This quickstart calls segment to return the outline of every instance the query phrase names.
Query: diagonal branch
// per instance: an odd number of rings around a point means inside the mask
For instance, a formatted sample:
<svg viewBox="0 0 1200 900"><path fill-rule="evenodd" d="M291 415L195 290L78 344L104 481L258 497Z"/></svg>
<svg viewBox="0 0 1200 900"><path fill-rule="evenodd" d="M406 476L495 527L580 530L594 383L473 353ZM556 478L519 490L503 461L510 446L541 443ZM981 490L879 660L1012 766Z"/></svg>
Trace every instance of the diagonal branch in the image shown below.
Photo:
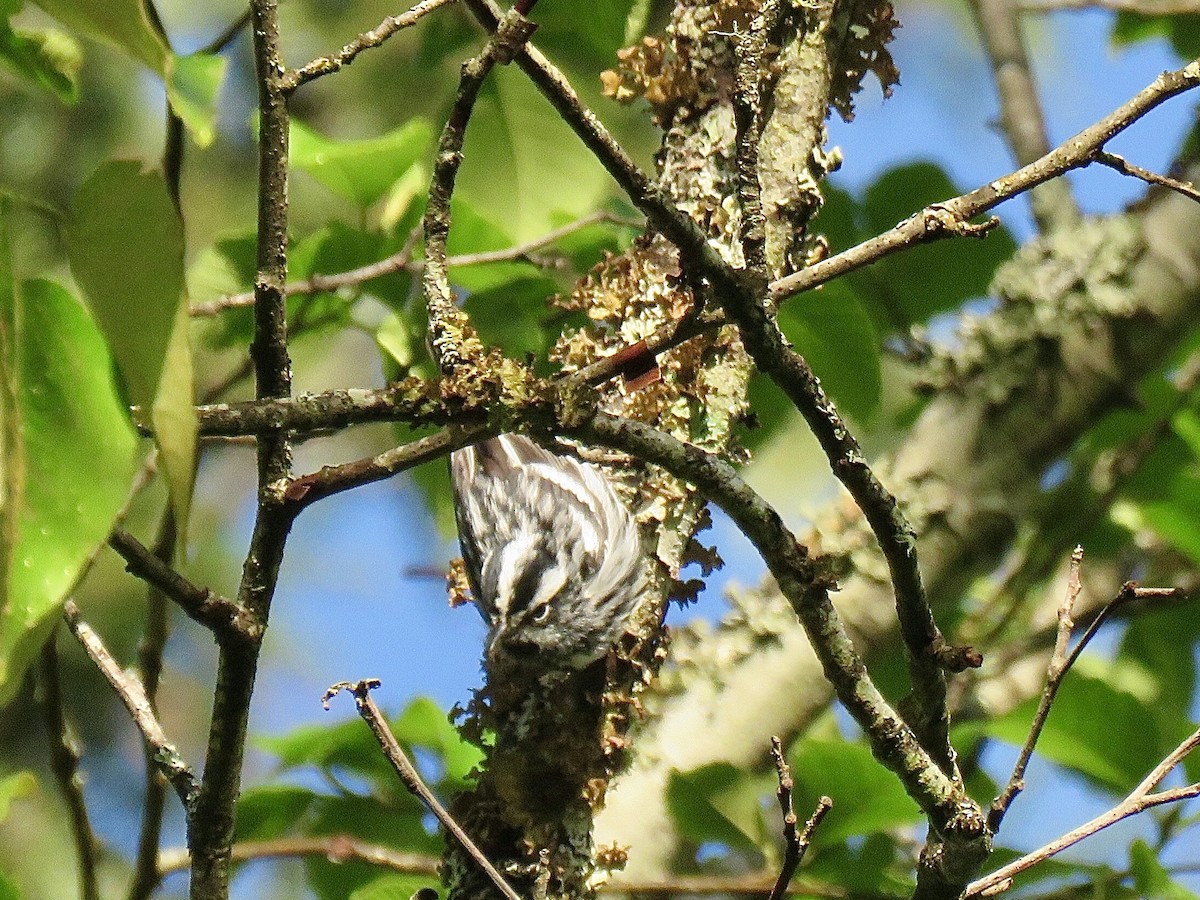
<svg viewBox="0 0 1200 900"><path fill-rule="evenodd" d="M359 35L331 56L318 58L298 69L289 71L282 80L280 87L285 94L290 94L303 85L320 77L334 73L353 62L358 55L365 50L378 47L399 31L416 24L421 18L439 7L446 5L455 0L422 0L406 12L386 17L379 25L369 31Z"/></svg>
<svg viewBox="0 0 1200 900"><path fill-rule="evenodd" d="M209 589L196 586L160 559L123 528L117 527L110 535L109 544L126 562L128 571L161 591L181 608L188 617L212 631L220 638L257 640L262 630L261 625L237 602L212 593Z"/></svg>
<svg viewBox="0 0 1200 900"><path fill-rule="evenodd" d="M878 691L829 597L830 577L822 572L821 560L812 557L769 504L746 483L731 464L702 449L680 441L643 423L597 413L591 420L564 430L588 443L615 448L662 467L699 488L728 514L755 546L797 614L840 700L866 733L876 756L899 776L907 792L930 817L938 831L983 837L983 817L959 784L940 769L906 723Z"/></svg>
<svg viewBox="0 0 1200 900"><path fill-rule="evenodd" d="M1086 823L990 874L973 882L968 887L964 897L992 896L1007 890L1011 886L1014 877L1035 865L1112 825L1129 817L1158 806L1200 796L1200 782L1176 788L1154 791L1170 771L1200 744L1200 730L1196 730L1167 755L1127 797L1114 807Z"/></svg>
<svg viewBox="0 0 1200 900"><path fill-rule="evenodd" d="M778 302L916 244L958 233L972 218L990 210L1004 201L1071 170L1088 165L1096 152L1104 147L1110 140L1167 100L1200 85L1200 59L1180 69L1163 73L1126 103L1037 160L1010 174L994 180L966 194L925 208L887 232L800 271L773 282L770 287L771 298Z"/></svg>
<svg viewBox="0 0 1200 900"><path fill-rule="evenodd" d="M145 743L152 751L160 770L174 788L187 813L191 812L200 790L200 784L191 768L167 737L152 708L139 679L135 676L123 671L94 630L81 619L78 608L72 599L64 604L64 617L70 629L94 663L109 682L129 712Z"/></svg>
<svg viewBox="0 0 1200 900"><path fill-rule="evenodd" d="M1138 599L1179 597L1181 592L1174 589L1140 588L1131 582L1126 582L1114 598L1105 605L1093 619L1073 649L1068 650L1073 624L1073 611L1081 589L1080 569L1083 555L1082 547L1077 547L1072 556L1067 589L1058 610L1056 638L1044 688L1028 734L1008 782L1002 792L992 803L988 818L990 830L995 834L1012 803L1024 787L1024 775L1060 687L1067 674L1113 611L1125 604Z"/></svg>
<svg viewBox="0 0 1200 900"><path fill-rule="evenodd" d="M506 900L523 900L479 849L426 785L389 728L381 712L369 692L381 684L376 678L360 681L335 684L328 689L322 701L325 708L329 709L329 700L342 690L348 690L354 695L358 711L371 730L388 760L407 789L431 811L448 834L463 847L474 861L487 875Z"/></svg>

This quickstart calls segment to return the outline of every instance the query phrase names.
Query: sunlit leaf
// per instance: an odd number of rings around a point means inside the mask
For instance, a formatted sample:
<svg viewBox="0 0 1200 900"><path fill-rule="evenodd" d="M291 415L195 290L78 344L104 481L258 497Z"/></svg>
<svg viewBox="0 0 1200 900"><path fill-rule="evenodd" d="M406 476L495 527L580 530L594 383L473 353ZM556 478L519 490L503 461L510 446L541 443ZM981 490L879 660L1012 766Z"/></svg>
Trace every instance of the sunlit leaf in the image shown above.
<svg viewBox="0 0 1200 900"><path fill-rule="evenodd" d="M0 62L18 75L36 86L50 91L65 103L74 104L79 98L79 73L83 60L82 49L74 38L64 32L52 29L13 29L4 21L0 19Z"/></svg>
<svg viewBox="0 0 1200 900"><path fill-rule="evenodd" d="M816 846L838 844L850 837L875 834L917 821L921 814L915 803L904 791L897 777L878 762L864 744L832 737L805 737L790 749L789 761L796 786L793 795L793 804L798 816L806 817L815 809L821 796L829 796L834 805L813 837Z"/></svg>
<svg viewBox="0 0 1200 900"><path fill-rule="evenodd" d="M240 841L249 840L268 840L295 832L300 821L319 798L313 791L295 785L277 784L265 784L246 789L238 798L235 839Z"/></svg>
<svg viewBox="0 0 1200 900"><path fill-rule="evenodd" d="M329 138L296 121L291 121L289 156L292 165L308 173L336 194L364 208L372 205L387 193L394 183L429 152L433 136L432 126L424 119L412 119L403 126L378 137L361 140L337 140Z"/></svg>
<svg viewBox="0 0 1200 900"><path fill-rule="evenodd" d="M122 506L133 471L136 440L112 381L110 361L103 340L84 308L62 287L47 281L27 281L14 291L8 278L8 290L0 289L3 325L4 425L5 526L3 544L5 591L0 603L0 704L10 698L53 624L60 605L90 553L105 539L117 510Z"/></svg>
<svg viewBox="0 0 1200 900"><path fill-rule="evenodd" d="M0 779L0 823L8 817L13 802L29 795L35 790L37 783L36 777L32 771L24 770Z"/></svg>
<svg viewBox="0 0 1200 900"><path fill-rule="evenodd" d="M836 403L857 419L868 419L878 406L881 390L880 342L872 321L855 294L842 281L835 281L823 289L790 299L781 308L778 315L780 327L799 353L804 356Z"/></svg>
<svg viewBox="0 0 1200 900"><path fill-rule="evenodd" d="M667 805L680 833L697 843L717 842L737 850L761 852L766 835L760 798L764 795L764 779L728 763L713 763L688 772L672 772L667 790Z"/></svg>
<svg viewBox="0 0 1200 900"><path fill-rule="evenodd" d="M458 180L461 196L492 221L501 222L516 242L527 241L551 229L555 212L575 219L593 209L608 187L608 176L568 127L521 72L504 67L494 71L482 89L467 134L463 165Z"/></svg>
<svg viewBox="0 0 1200 900"><path fill-rule="evenodd" d="M136 161L119 161L104 163L80 188L64 233L72 271L111 349L132 403L147 410L160 448L175 516L184 535L194 479L197 424L195 419L188 316L183 273L183 227L160 172L144 171Z"/></svg>
<svg viewBox="0 0 1200 900"><path fill-rule="evenodd" d="M169 52L164 42L151 23L145 3L140 0L35 0L40 7L71 29L114 46L161 75L165 73Z"/></svg>
<svg viewBox="0 0 1200 900"><path fill-rule="evenodd" d="M1130 848L1130 870L1138 896L1144 900L1197 900L1198 895L1172 879L1171 874L1160 862L1156 853L1146 842L1138 838Z"/></svg>
<svg viewBox="0 0 1200 900"><path fill-rule="evenodd" d="M207 148L214 140L217 111L217 100L226 68L226 58L215 54L197 53L183 56L173 55L168 58L166 81L167 98L172 108L187 128L198 146Z"/></svg>

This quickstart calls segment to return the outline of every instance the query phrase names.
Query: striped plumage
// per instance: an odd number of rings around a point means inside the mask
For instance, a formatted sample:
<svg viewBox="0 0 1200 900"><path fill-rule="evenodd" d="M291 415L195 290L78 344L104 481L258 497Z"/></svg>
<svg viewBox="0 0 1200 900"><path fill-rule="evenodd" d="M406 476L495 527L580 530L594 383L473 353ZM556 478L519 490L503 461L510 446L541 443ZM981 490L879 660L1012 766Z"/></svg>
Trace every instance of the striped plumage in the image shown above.
<svg viewBox="0 0 1200 900"><path fill-rule="evenodd" d="M523 658L547 667L580 667L604 656L621 633L644 588L643 558L635 519L598 467L572 457L556 455L521 435L506 434L452 453L451 464L459 538L474 600L489 626L487 658Z"/></svg>

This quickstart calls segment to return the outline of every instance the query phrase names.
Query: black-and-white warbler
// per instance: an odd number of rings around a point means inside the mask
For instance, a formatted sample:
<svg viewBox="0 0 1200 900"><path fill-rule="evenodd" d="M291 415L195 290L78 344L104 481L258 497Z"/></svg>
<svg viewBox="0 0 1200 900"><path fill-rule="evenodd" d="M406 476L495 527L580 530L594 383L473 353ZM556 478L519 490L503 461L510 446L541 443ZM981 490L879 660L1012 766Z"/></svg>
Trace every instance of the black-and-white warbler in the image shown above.
<svg viewBox="0 0 1200 900"><path fill-rule="evenodd" d="M524 660L551 668L579 668L604 656L623 631L645 588L644 559L634 517L599 467L572 457L556 455L520 435L505 434L452 453L451 467L460 544L475 604L489 624L487 660Z"/></svg>

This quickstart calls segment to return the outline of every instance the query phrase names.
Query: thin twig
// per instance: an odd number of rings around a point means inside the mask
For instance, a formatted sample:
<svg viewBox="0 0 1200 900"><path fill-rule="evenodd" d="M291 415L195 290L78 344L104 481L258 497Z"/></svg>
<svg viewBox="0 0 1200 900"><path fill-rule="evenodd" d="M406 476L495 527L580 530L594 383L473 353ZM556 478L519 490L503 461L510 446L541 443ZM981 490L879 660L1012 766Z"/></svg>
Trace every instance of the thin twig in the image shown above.
<svg viewBox="0 0 1200 900"><path fill-rule="evenodd" d="M370 691L381 684L377 679L366 679L356 682L345 682L333 685L327 690L323 698L323 706L328 709L330 699L343 690L351 692L355 698L357 709L372 731L385 755L408 790L412 793L433 813L447 833L453 837L488 876L506 900L521 900L520 896L488 860L425 784L389 728L383 715L372 699Z"/></svg>
<svg viewBox="0 0 1200 900"><path fill-rule="evenodd" d="M1003 791L993 802L989 814L989 828L993 833L997 832L1007 811L1024 786L1024 775L1063 680L1111 614L1121 606L1139 599L1172 599L1181 596L1181 592L1173 588L1141 588L1132 582L1126 582L1117 593L1092 620L1074 647L1068 651L1070 638L1074 625L1072 617L1075 604L1082 589L1080 570L1083 553L1082 547L1077 547L1072 555L1066 593L1058 610L1056 638L1044 688L1028 734L1012 773Z"/></svg>
<svg viewBox="0 0 1200 900"><path fill-rule="evenodd" d="M160 590L183 610L192 619L222 637L255 640L260 636L261 628L252 616L237 602L213 593L207 589L196 586L160 559L123 528L117 526L110 535L109 544L126 562L128 571Z"/></svg>
<svg viewBox="0 0 1200 900"><path fill-rule="evenodd" d="M327 292L361 285L368 281L402 271L418 274L424 269L424 260L412 258L422 232L419 227L412 231L401 249L385 259L340 273L313 275L305 279L287 283L285 293L289 296ZM541 236L510 248L450 256L446 260L449 268L513 261L532 261L533 253L596 223L608 223L636 228L643 223L603 211L590 214ZM192 317L206 317L216 315L227 309L247 307L254 303L254 292L244 292L193 304L189 311Z"/></svg>
<svg viewBox="0 0 1200 900"><path fill-rule="evenodd" d="M1084 824L992 873L970 884L964 897L993 896L1009 889L1016 875L1108 827L1126 818L1158 806L1200 796L1200 782L1181 787L1151 793L1179 762L1200 744L1200 728L1166 756L1126 798L1106 812Z"/></svg>
<svg viewBox="0 0 1200 900"><path fill-rule="evenodd" d="M463 64L455 100L439 139L423 223L426 258L423 275L428 317L428 343L436 363L443 374L466 373L482 359L482 346L475 335L466 313L456 304L449 278L447 244L451 223L451 203L467 130L480 89L495 65L508 62L525 44L535 27L524 15L522 7L514 7L502 20L479 54Z"/></svg>
<svg viewBox="0 0 1200 900"><path fill-rule="evenodd" d="M251 18L251 11L248 5L247 8L207 45L200 51L209 54L218 54L229 46L247 26Z"/></svg>
<svg viewBox="0 0 1200 900"><path fill-rule="evenodd" d="M1081 580L1082 547L1077 547L1072 555L1067 587L1057 613L1057 627L1055 643L1047 671L1046 683L1028 734L1011 775L1004 789L993 801L989 814L989 830L996 833L1009 807L1024 786L1024 775L1060 686L1075 657L1068 658L1069 643L1074 624L1072 616L1075 604L1082 589Z"/></svg>
<svg viewBox="0 0 1200 900"><path fill-rule="evenodd" d="M1102 151L1094 154L1094 160L1098 163L1113 169L1122 174L1137 178L1149 184L1166 187L1196 202L1200 202L1200 192L1193 183L1183 181L1167 176L1159 174L1129 162L1119 155Z"/></svg>
<svg viewBox="0 0 1200 900"><path fill-rule="evenodd" d="M298 69L289 71L283 80L281 86L285 93L291 93L301 86L317 78L333 73L350 64L361 52L381 45L399 31L412 26L428 13L455 0L422 0L406 12L385 18L376 28L359 35L331 56L318 58Z"/></svg>
<svg viewBox="0 0 1200 900"><path fill-rule="evenodd" d="M79 771L80 751L67 722L63 698L57 643L58 635L56 631L45 643L41 652L40 678L43 720L50 746L50 766L68 809L76 851L82 900L99 900L100 896L97 877L98 843L91 824L83 789L83 780Z"/></svg>
<svg viewBox="0 0 1200 900"><path fill-rule="evenodd" d="M810 267L772 282L769 294L776 303L918 243L958 233L974 217L1044 182L1087 164L1111 139L1167 100L1200 85L1200 59L1177 70L1164 72L1126 103L1031 164L953 199L926 207L892 229Z"/></svg>
<svg viewBox="0 0 1200 900"><path fill-rule="evenodd" d="M767 900L781 900L785 897L796 870L801 862L811 840L811 835L832 806L832 800L826 796L821 797L816 808L801 833L797 829L798 821L793 807L792 796L794 782L783 752L781 741L777 736L771 736L772 756L776 767L778 783L777 795L783 818L783 834L785 842L785 857L774 885Z"/></svg>
<svg viewBox="0 0 1200 900"><path fill-rule="evenodd" d="M191 768L168 738L153 711L140 681L136 676L123 671L94 630L81 619L78 608L73 600L66 600L63 612L68 626L94 663L109 682L130 714L144 741L154 752L155 759L164 775L173 786L186 811L191 811L200 788L199 784Z"/></svg>

